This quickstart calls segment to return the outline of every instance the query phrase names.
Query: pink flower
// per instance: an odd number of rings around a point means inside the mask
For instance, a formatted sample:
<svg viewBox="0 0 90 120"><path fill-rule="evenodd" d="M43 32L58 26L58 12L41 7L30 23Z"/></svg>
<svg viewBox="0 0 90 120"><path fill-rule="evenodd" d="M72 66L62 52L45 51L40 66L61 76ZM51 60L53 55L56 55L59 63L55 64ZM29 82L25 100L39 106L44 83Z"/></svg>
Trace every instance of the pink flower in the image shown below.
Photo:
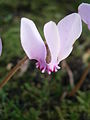
<svg viewBox="0 0 90 120"><path fill-rule="evenodd" d="M81 18L83 21L84 22L88 25L88 29L90 30L90 4L84 3L80 4L80 6L78 8L78 13L80 14Z"/></svg>
<svg viewBox="0 0 90 120"><path fill-rule="evenodd" d="M26 18L22 18L21 21L21 29L20 33L21 41L22 46L25 52L31 61L31 59L33 59L37 60L36 67L40 69L42 72L43 74L46 70L48 73L49 74L51 74L51 72L56 72L56 71L61 68L58 66L61 61L69 56L73 48L73 45L76 40L80 37L82 30L82 24L80 15L78 13L74 13L64 17L56 26L56 23L52 21L49 22L44 25L44 34L46 41L47 45L45 44L40 35L33 21Z"/></svg>
<svg viewBox="0 0 90 120"><path fill-rule="evenodd" d="M0 57L1 55L2 50L2 46L1 37L0 39Z"/></svg>

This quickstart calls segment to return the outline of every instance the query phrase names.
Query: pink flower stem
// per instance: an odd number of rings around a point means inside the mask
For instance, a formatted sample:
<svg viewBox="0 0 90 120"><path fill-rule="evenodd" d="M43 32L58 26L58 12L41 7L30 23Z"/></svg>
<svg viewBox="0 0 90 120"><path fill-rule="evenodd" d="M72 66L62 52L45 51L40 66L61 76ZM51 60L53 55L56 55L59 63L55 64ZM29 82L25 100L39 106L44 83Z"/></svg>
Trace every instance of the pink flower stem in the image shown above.
<svg viewBox="0 0 90 120"><path fill-rule="evenodd" d="M10 79L20 68L28 58L26 55L22 60L20 60L14 68L12 68L6 77L0 84L0 89L3 88Z"/></svg>

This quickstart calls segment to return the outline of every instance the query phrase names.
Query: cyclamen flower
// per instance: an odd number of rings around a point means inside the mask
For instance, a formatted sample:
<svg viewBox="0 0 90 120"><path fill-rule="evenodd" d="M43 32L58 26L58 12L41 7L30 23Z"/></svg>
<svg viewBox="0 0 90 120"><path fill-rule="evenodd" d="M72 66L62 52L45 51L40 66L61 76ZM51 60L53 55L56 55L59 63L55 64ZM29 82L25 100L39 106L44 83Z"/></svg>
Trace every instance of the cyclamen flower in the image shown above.
<svg viewBox="0 0 90 120"><path fill-rule="evenodd" d="M0 39L0 57L1 55L2 50L2 46L1 37Z"/></svg>
<svg viewBox="0 0 90 120"><path fill-rule="evenodd" d="M80 15L78 13L74 13L64 17L56 26L56 23L52 21L49 22L44 25L44 34L46 41L47 45L46 46L40 35L33 21L26 18L22 18L21 21L21 30L20 34L21 38L21 43L23 48L25 52L31 61L32 58L33 59L37 60L36 67L40 69L42 72L43 74L46 70L48 74L51 74L51 72L56 72L56 71L61 68L58 66L61 61L69 56L73 48L73 45L76 40L80 37L82 30L82 24Z"/></svg>
<svg viewBox="0 0 90 120"><path fill-rule="evenodd" d="M80 14L81 18L83 21L84 22L88 25L88 29L90 30L90 4L86 3L84 3L80 4L80 6L78 8L78 13Z"/></svg>

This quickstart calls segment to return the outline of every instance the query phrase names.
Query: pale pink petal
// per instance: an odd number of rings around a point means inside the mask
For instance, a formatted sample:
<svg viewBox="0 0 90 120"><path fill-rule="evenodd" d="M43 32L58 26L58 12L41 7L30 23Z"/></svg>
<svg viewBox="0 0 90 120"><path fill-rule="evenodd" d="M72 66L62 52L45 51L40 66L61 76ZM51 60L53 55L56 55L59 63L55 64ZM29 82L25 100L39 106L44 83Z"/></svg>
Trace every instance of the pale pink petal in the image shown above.
<svg viewBox="0 0 90 120"><path fill-rule="evenodd" d="M58 62L59 62L67 57L68 57L71 52L72 51L74 42L80 37L82 30L82 24L80 15L78 13L74 13L72 14L71 14L65 17L59 22L57 26L59 31L60 39L60 49L58 58Z"/></svg>
<svg viewBox="0 0 90 120"><path fill-rule="evenodd" d="M0 57L1 55L2 50L2 46L1 37L0 39Z"/></svg>
<svg viewBox="0 0 90 120"><path fill-rule="evenodd" d="M47 43L50 50L51 56L51 63L57 63L57 58L59 53L60 45L60 41L58 29L56 25L53 21L49 21L51 22L46 23L44 27L44 33L46 40Z"/></svg>
<svg viewBox="0 0 90 120"><path fill-rule="evenodd" d="M80 14L81 18L88 26L88 27L90 31L90 4L84 3L80 4L80 6L78 8L78 13Z"/></svg>
<svg viewBox="0 0 90 120"><path fill-rule="evenodd" d="M42 61L46 59L46 48L44 43L35 25L33 21L26 18L22 18L21 21L21 34L20 32L21 39L21 43L23 48L27 55L30 59L35 59L39 61L41 60Z"/></svg>

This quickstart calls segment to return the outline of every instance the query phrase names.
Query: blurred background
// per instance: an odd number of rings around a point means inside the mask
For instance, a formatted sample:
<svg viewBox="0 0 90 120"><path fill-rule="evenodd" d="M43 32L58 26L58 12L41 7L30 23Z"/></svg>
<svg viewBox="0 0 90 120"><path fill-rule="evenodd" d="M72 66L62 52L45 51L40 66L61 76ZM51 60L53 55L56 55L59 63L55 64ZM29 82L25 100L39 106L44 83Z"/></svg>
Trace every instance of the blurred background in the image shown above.
<svg viewBox="0 0 90 120"><path fill-rule="evenodd" d="M80 79L82 75L83 77L83 72L87 67L90 61L90 32L85 24L83 22L83 31L81 37L75 42L73 51L63 64L59 64L62 65L62 69L55 73L51 75L43 74L39 70L35 68L35 61L27 61L23 67L14 75L4 88L0 90L0 120L56 120L90 120L90 71L88 74L83 84L78 92L72 97L64 97L65 93L71 91L72 89L70 82L70 75L69 77L67 65L73 76L74 86ZM43 37L43 27L45 23L51 20L57 23L65 16L71 13L78 11L78 5L84 2L90 3L90 0L35 0L0 0L0 35L2 38L3 46L3 50L2 55L0 58L0 83L8 73L25 55L20 43L20 23L21 17L26 17L34 21L42 37Z"/></svg>

